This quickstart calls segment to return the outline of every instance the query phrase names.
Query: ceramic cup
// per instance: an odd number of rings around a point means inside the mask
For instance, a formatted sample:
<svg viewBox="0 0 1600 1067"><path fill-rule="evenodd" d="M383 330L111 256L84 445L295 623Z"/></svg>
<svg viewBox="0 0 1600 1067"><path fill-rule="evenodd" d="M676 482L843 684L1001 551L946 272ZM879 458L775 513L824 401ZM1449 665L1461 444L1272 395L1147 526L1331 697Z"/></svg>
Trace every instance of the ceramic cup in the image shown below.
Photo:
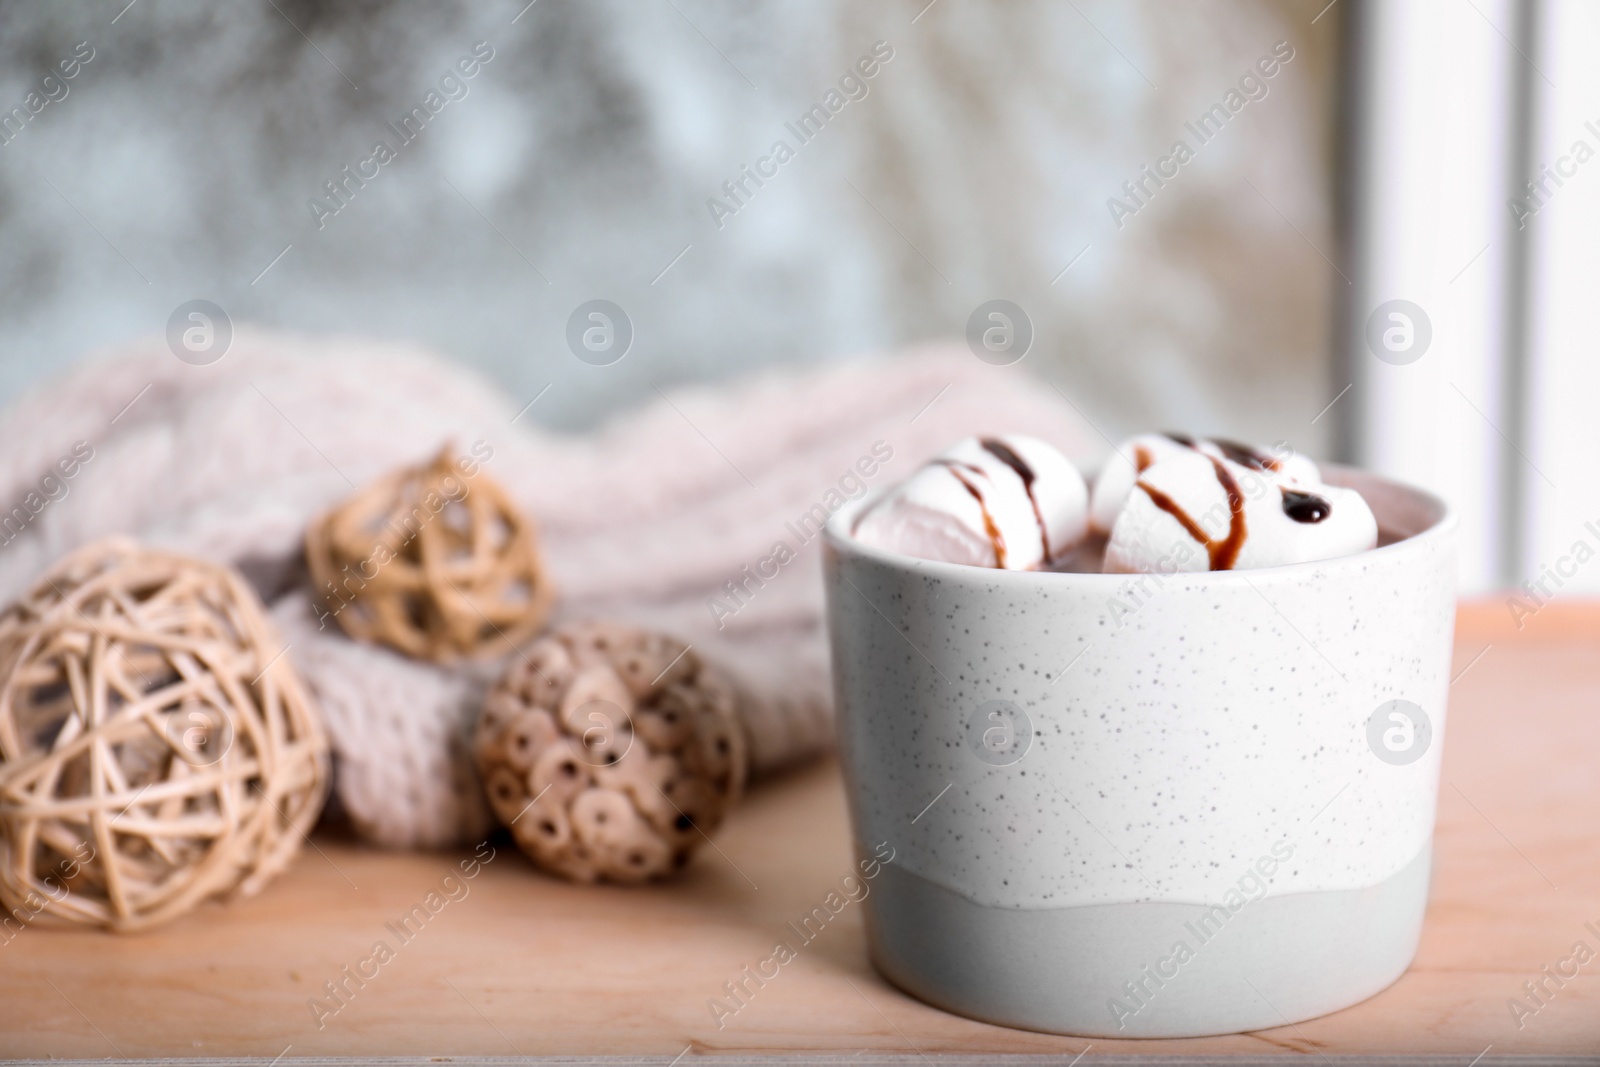
<svg viewBox="0 0 1600 1067"><path fill-rule="evenodd" d="M894 851L866 904L871 956L886 978L932 1005L994 1023L1085 1036L1194 1036L1286 1025L1354 1004L1393 983L1413 959L1426 904L1454 621L1455 519L1437 498L1371 475L1330 467L1327 480L1360 489L1380 521L1380 548L1344 558L1256 571L1129 575L999 571L906 558L859 544L848 534L866 499L837 513L826 534L825 575L841 749L858 849Z"/></svg>

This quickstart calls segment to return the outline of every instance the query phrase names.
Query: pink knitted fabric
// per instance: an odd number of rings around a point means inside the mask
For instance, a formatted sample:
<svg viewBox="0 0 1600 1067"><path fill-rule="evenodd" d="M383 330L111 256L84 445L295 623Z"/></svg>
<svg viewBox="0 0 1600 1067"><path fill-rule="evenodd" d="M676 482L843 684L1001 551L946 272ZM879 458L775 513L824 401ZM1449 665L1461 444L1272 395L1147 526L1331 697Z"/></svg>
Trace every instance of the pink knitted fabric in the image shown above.
<svg viewBox="0 0 1600 1067"><path fill-rule="evenodd" d="M0 518L0 597L9 600L61 553L111 532L242 566L270 600L296 661L323 704L337 753L339 800L363 835L391 845L443 845L481 832L488 819L462 742L492 667L446 669L352 643L332 624L318 630L297 568L300 540L308 518L394 466L427 459L445 442L486 442L494 454L485 467L535 519L560 598L559 618L606 617L653 625L677 634L744 681L757 773L815 754L830 743L831 729L815 521L846 495L891 484L957 437L984 432L1032 433L1079 457L1102 445L1063 397L1020 367L993 368L959 348L934 348L671 392L582 436L536 430L522 400L501 395L471 373L413 347L351 338L294 336L240 329L226 358L208 368L183 364L157 339L114 349L13 403L0 426L0 506L22 508ZM69 481L40 484L79 441L94 450ZM760 586L746 577L782 542L794 557Z"/></svg>

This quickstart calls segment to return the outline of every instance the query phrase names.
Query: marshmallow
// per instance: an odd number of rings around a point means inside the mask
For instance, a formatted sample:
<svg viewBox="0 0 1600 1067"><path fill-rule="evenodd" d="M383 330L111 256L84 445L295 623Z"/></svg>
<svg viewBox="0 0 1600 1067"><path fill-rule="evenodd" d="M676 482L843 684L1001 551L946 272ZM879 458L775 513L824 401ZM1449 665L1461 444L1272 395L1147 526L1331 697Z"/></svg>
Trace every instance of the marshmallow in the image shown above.
<svg viewBox="0 0 1600 1067"><path fill-rule="evenodd" d="M1113 525L1105 554L1104 571L1122 573L1254 569L1332 558L1374 548L1377 540L1377 524L1370 509L1358 492L1291 477L1285 472L1245 465L1206 450L1181 448L1151 463L1138 477Z"/></svg>
<svg viewBox="0 0 1600 1067"><path fill-rule="evenodd" d="M1296 453L1283 457L1224 439L1192 438L1185 435L1170 434L1142 434L1124 441L1107 460L1093 484L1089 513L1090 528L1101 535L1109 535L1136 482L1142 473L1156 462L1181 453L1197 451L1253 469L1271 471L1287 479L1308 484L1320 484L1320 471L1313 461Z"/></svg>
<svg viewBox="0 0 1600 1067"><path fill-rule="evenodd" d="M923 467L873 505L858 521L853 534L865 544L915 557L978 566L1022 570L1043 566L1081 540L1087 528L1087 487L1078 469L1053 447L1031 436L1007 436L963 439Z"/></svg>

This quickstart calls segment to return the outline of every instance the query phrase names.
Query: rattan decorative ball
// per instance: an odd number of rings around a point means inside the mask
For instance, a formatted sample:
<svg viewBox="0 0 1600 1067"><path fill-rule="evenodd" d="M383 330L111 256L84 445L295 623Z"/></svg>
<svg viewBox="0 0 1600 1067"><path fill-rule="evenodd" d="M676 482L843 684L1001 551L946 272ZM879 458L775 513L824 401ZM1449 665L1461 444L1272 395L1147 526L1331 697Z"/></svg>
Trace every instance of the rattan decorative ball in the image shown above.
<svg viewBox="0 0 1600 1067"><path fill-rule="evenodd" d="M395 470L311 522L305 538L306 558L316 594L347 634L359 640L382 643L414 657L440 662L506 653L539 632L550 611L555 591L539 560L534 522L515 507L506 492L483 471L477 458L458 456L447 445L431 463Z"/></svg>
<svg viewBox="0 0 1600 1067"><path fill-rule="evenodd" d="M741 794L748 770L747 748L731 683L681 642L654 632L607 622L567 625L532 644L488 694L476 728L474 752L493 810L538 867L574 881L638 882L665 876L685 864L694 849L708 838Z"/></svg>
<svg viewBox="0 0 1600 1067"><path fill-rule="evenodd" d="M255 593L229 568L112 539L87 546L63 559L0 617L0 902L22 923L54 919L133 932L172 919L210 897L254 893L288 864L321 811L329 781L328 744L319 720Z"/></svg>

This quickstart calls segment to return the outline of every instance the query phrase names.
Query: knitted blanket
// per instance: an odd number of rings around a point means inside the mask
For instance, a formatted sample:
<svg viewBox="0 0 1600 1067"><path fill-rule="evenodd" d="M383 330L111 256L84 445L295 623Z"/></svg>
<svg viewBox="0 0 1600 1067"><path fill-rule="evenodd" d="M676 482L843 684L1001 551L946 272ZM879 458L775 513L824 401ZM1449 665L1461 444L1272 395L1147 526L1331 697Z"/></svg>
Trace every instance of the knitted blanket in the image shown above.
<svg viewBox="0 0 1600 1067"><path fill-rule="evenodd" d="M825 750L832 739L817 525L846 500L899 479L955 438L983 431L1039 435L1074 456L1097 450L1097 438L1062 396L1021 368L987 366L961 349L930 348L715 386L679 388L582 436L538 430L523 398L502 396L474 374L413 347L348 338L297 336L240 330L224 360L201 368L178 361L159 338L111 350L12 403L0 426L0 598L10 601L60 554L111 532L240 566L269 603L293 658L323 708L336 751L336 802L363 837L390 846L443 846L481 835L490 823L465 740L484 688L501 665L434 666L352 641L313 614L299 546L308 519L383 472L431 457L445 442L492 449L485 468L535 520L560 599L556 620L603 616L673 632L736 676L744 686L754 773L767 773Z"/></svg>

